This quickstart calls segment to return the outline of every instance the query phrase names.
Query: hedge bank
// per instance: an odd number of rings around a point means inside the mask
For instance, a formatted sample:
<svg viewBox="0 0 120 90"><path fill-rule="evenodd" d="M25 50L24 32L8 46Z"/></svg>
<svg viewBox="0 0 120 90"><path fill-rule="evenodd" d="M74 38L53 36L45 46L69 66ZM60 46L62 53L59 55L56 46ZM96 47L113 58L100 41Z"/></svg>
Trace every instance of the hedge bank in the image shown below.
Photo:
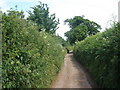
<svg viewBox="0 0 120 90"><path fill-rule="evenodd" d="M96 81L101 87L110 88L120 88L120 72L119 74L120 66L120 26L118 23L111 28L106 30L105 32L99 33L96 35L89 37L84 40L80 42L76 43L74 50L74 57L88 69L94 77Z"/></svg>
<svg viewBox="0 0 120 90"><path fill-rule="evenodd" d="M3 88L46 88L50 87L51 83L53 80L55 76L59 71L63 63L65 52L58 39L56 39L54 35L51 35L43 31L44 32L38 32L38 28L37 25L23 18L22 17L21 13L14 11L12 11L8 14L3 14L2 19L2 84Z"/></svg>

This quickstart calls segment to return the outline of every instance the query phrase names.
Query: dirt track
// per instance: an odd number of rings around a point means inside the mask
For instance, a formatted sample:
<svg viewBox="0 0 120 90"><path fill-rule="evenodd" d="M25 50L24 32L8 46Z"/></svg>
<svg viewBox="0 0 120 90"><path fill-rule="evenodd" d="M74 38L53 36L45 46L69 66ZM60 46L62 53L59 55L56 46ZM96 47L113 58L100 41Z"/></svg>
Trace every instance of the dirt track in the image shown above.
<svg viewBox="0 0 120 90"><path fill-rule="evenodd" d="M89 77L88 73L87 75L86 73L81 65L73 58L73 54L71 53L72 54L68 54L65 56L64 65L63 67L56 78L51 87L52 88L94 88L90 85L93 85L93 82L90 80L93 80Z"/></svg>

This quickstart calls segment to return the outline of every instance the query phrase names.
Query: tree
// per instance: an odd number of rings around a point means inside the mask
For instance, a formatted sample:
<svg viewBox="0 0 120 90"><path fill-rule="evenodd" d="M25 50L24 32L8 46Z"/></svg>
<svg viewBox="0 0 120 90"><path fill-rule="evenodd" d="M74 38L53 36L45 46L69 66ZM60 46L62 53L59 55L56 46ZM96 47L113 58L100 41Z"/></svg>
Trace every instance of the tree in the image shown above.
<svg viewBox="0 0 120 90"><path fill-rule="evenodd" d="M59 24L59 20L60 19L56 20L55 14L49 15L49 6L48 8L47 4L45 4L41 2L39 3L41 4L34 6L36 7L32 7L33 11L34 12L29 11L29 15L28 20L32 20L33 21L39 25L39 31L41 31L45 30L46 32L54 34L58 28L57 25Z"/></svg>
<svg viewBox="0 0 120 90"><path fill-rule="evenodd" d="M65 23L68 23L69 27L71 28L70 31L66 32L65 35L66 36L68 41L72 44L73 44L77 41L80 41L91 35L95 35L98 31L99 33L99 31L101 28L101 26L94 22L87 19L83 19L85 18L81 16L75 16L74 18L68 19L65 20Z"/></svg>
<svg viewBox="0 0 120 90"><path fill-rule="evenodd" d="M72 29L69 31L65 33L65 36L69 37L67 38L71 45L72 44L76 42L76 41L80 41L87 37L87 34L88 30L86 26L84 25L79 26L81 25L78 26L73 29Z"/></svg>

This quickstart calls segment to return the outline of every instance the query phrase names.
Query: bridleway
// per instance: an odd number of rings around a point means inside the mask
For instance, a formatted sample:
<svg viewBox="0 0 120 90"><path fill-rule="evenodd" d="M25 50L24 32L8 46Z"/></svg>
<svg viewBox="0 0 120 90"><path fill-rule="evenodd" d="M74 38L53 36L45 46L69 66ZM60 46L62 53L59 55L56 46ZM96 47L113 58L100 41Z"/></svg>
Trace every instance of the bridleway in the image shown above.
<svg viewBox="0 0 120 90"><path fill-rule="evenodd" d="M73 56L73 54L71 53L66 55L64 60L64 64L60 72L59 73L56 77L56 78L53 83L52 82L51 88L92 88L96 87L96 86L94 82L90 76L81 65L77 62Z"/></svg>

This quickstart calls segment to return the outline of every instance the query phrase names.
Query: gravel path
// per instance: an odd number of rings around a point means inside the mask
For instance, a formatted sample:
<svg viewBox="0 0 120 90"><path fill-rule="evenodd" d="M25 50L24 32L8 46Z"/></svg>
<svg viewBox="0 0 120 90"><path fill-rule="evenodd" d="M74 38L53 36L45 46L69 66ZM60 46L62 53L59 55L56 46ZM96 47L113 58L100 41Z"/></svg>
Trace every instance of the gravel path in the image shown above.
<svg viewBox="0 0 120 90"><path fill-rule="evenodd" d="M55 80L52 84L51 88L92 88L92 86L90 84L92 79L89 77L88 76L80 64L73 58L73 54L71 53L72 54L68 54L65 56L64 65L63 67L57 76Z"/></svg>

